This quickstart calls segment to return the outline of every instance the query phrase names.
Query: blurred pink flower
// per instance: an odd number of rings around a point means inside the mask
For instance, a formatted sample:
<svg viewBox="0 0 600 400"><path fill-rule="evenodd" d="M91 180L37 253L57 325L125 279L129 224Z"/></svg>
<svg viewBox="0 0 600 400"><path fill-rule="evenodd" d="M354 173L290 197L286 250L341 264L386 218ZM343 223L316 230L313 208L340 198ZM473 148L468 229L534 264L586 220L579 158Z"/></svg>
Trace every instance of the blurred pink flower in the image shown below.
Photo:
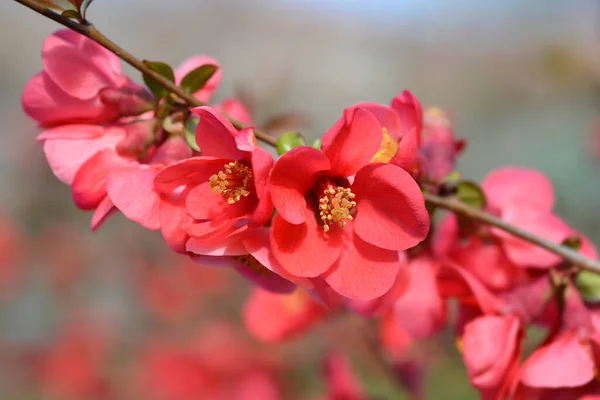
<svg viewBox="0 0 600 400"><path fill-rule="evenodd" d="M47 38L42 49L43 71L34 76L25 87L22 97L23 110L43 127L50 127L64 124L103 123L113 121L123 116L137 115L148 109L151 100L144 88L136 84L122 73L118 57L93 41L71 30L60 30Z"/></svg>
<svg viewBox="0 0 600 400"><path fill-rule="evenodd" d="M287 340L303 334L324 318L328 314L328 310L318 303L299 287L293 293L285 295L272 293L261 289L255 288L244 307L244 320L247 330L256 337L267 342L275 342Z"/></svg>

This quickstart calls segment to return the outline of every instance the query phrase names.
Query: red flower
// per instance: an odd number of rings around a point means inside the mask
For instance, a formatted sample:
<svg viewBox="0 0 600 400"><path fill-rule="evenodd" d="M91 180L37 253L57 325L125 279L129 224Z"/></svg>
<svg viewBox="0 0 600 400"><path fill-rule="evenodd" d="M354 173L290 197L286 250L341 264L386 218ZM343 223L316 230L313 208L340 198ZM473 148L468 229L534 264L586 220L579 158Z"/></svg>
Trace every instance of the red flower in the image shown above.
<svg viewBox="0 0 600 400"><path fill-rule="evenodd" d="M300 288L290 294L285 295L273 293L259 289L255 289L245 305L244 314L244 322L249 332L261 340L268 342L275 342L289 339L305 332L324 318L329 311L318 303Z"/></svg>
<svg viewBox="0 0 600 400"><path fill-rule="evenodd" d="M486 177L482 184L488 203L488 209L501 217L505 221L558 244L572 236L581 236L576 231L552 212L554 201L554 193L551 182L540 172L525 168L507 167L495 170ZM561 261L560 257L544 249L516 237L500 229L492 228L491 231L500 241L508 259L518 266L529 267L547 268L556 265ZM595 258L595 251L585 240L581 250L585 254Z"/></svg>
<svg viewBox="0 0 600 400"><path fill-rule="evenodd" d="M144 88L136 84L122 73L118 57L90 39L72 30L59 30L45 40L42 51L44 70L33 77L25 87L22 97L22 105L25 112L42 126L47 127L65 124L110 122L127 115L139 115L152 102Z"/></svg>
<svg viewBox="0 0 600 400"><path fill-rule="evenodd" d="M204 255L243 255L248 254L241 242L242 234L250 228L260 227L270 219L273 208L266 184L273 162L271 155L257 146L251 127L238 132L225 117L211 107L200 107L193 110L200 118L196 133L196 142L201 149L203 156L183 160L163 170L156 176L155 186L163 196L179 197L179 205L189 217L180 225L190 238L187 242L187 251Z"/></svg>
<svg viewBox="0 0 600 400"><path fill-rule="evenodd" d="M280 157L273 169L269 185L273 202L278 213L274 218L271 238L274 255L285 269L292 275L304 277L322 276L333 289L344 296L357 299L370 299L383 295L393 284L399 268L399 251L415 246L426 237L429 229L429 218L420 188L407 172L395 165L370 162L382 143L381 126L373 115L364 109L355 107L345 110L343 117L323 136L322 152L302 145Z"/></svg>
<svg viewBox="0 0 600 400"><path fill-rule="evenodd" d="M366 109L376 116L384 129L384 137L381 147L373 158L373 162L389 162L405 169L419 180L427 180L438 184L454 169L457 157L465 147L465 140L455 140L449 121L445 114L441 109L433 107L423 111L419 100L410 92L405 90L391 101L391 107L377 103L361 103L356 106Z"/></svg>

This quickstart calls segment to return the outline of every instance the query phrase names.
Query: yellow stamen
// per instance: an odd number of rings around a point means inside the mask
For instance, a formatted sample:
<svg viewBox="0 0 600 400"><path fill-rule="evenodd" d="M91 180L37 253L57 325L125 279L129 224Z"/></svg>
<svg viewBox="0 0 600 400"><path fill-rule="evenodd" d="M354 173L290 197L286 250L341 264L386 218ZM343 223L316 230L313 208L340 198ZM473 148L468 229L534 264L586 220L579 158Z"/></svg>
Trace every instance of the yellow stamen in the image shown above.
<svg viewBox="0 0 600 400"><path fill-rule="evenodd" d="M228 204L233 204L241 200L242 197L246 197L254 190L254 185L253 176L251 168L236 161L225 164L225 167L224 171L219 171L218 174L212 175L209 179L209 184L214 193L220 193L223 197L227 199Z"/></svg>
<svg viewBox="0 0 600 400"><path fill-rule="evenodd" d="M382 130L383 139L380 148L374 156L370 162L378 162L387 163L396 155L398 148L398 142L391 137L388 133L387 129L384 127Z"/></svg>
<svg viewBox="0 0 600 400"><path fill-rule="evenodd" d="M323 228L327 233L330 229L330 224L338 222L340 227L344 227L346 221L351 221L353 218L351 214L352 209L356 206L356 202L352 200L356 197L352 192L351 189L338 186L334 188L331 184L325 187L319 200L319 205L320 217L323 223Z"/></svg>

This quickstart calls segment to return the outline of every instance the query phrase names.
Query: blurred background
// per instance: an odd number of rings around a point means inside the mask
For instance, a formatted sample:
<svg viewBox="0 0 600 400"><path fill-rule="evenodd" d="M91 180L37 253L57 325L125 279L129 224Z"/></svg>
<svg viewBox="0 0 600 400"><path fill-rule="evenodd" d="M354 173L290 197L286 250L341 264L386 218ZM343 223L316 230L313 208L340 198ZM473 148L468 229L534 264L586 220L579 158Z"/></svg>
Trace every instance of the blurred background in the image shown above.
<svg viewBox="0 0 600 400"><path fill-rule="evenodd" d="M540 169L553 180L557 194L557 213L600 245L600 129L600 37L600 3L593 0L558 1L392 0L385 1L337 0L143 0L95 0L87 16L105 34L140 58L165 61L175 66L190 55L205 53L222 62L224 81L215 101L234 94L251 104L258 125L281 113L296 112L306 121L305 136L316 139L340 117L342 109L362 100L387 103L403 89L409 89L426 105L443 107L451 117L457 138L468 138L468 149L458 164L463 176L480 181L490 170L503 165L523 165ZM233 272L198 267L172 254L157 233L148 232L119 216L111 218L97 234L89 231L89 215L76 209L71 200L69 189L54 178L35 139L38 129L21 111L20 94L28 79L41 69L40 50L45 37L60 27L12 1L0 2L0 194L0 398L9 400L54 399L145 399L139 388L177 369L163 358L185 354L186 346L219 352L232 346L229 338L257 358L286 399L314 399L324 392L319 366L322 355L332 349L352 348L352 364L372 397L403 398L379 371L353 328L363 323L352 317L335 318L284 344L265 346L244 332L241 312L250 287ZM423 345L418 355L428 367L425 383L427 399L476 399L478 394L470 388L459 356L449 335ZM141 82L137 73L126 67L131 76Z"/></svg>

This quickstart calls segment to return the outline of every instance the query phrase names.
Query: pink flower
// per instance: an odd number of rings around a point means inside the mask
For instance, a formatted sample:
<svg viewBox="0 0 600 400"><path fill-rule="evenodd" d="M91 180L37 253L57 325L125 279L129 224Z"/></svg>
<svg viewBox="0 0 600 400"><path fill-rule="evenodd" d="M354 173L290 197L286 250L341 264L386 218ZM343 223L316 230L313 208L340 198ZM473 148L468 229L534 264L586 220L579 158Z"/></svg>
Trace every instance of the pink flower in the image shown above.
<svg viewBox="0 0 600 400"><path fill-rule="evenodd" d="M488 209L499 216L504 220L529 232L559 244L571 236L580 236L577 232L552 212L554 201L554 193L551 182L542 174L534 170L524 168L506 167L494 171L488 175L482 184L488 203ZM518 266L529 267L548 268L561 262L559 257L538 246L522 240L502 230L492 228L491 232L500 240L508 259ZM588 247L585 251L594 251Z"/></svg>
<svg viewBox="0 0 600 400"><path fill-rule="evenodd" d="M391 107L376 103L361 103L356 105L366 109L376 116L383 128L383 141L380 149L373 158L373 162L389 162L405 169L420 181L425 180L435 183L441 182L448 174L454 170L457 158L464 148L465 140L455 140L449 121L444 112L438 108L429 108L423 113L421 105L416 97L410 91L404 91L391 101Z"/></svg>
<svg viewBox="0 0 600 400"><path fill-rule="evenodd" d="M462 350L470 381L480 392L482 399L489 399L502 400L511 397L516 383L515 379L518 369L523 334L518 318L511 316L494 316L490 315L477 318L465 325L463 334L459 342Z"/></svg>
<svg viewBox="0 0 600 400"><path fill-rule="evenodd" d="M519 374L520 381L519 394L518 398L531 398L535 399L558 398L576 399L585 398L593 399L592 394L599 395L600 391L597 384L597 374L599 363L598 356L600 352L600 338L597 321L597 311L586 307L576 290L573 286L567 286L563 299L564 309L561 314L557 314L549 335L544 344L525 360ZM585 393L591 397L584 397Z"/></svg>
<svg viewBox="0 0 600 400"><path fill-rule="evenodd" d="M226 325L213 323L193 340L178 346L170 343L158 342L149 347L140 360L137 377L138 391L136 398L159 400L192 400L203 398L218 400L251 400L255 399L274 400L282 399L278 382L274 362L266 358L259 350L251 347L237 335L233 328Z"/></svg>
<svg viewBox="0 0 600 400"><path fill-rule="evenodd" d="M256 337L267 342L275 342L287 340L304 333L323 319L329 312L300 288L290 294L276 294L256 288L246 303L244 311L244 320L247 330Z"/></svg>
<svg viewBox="0 0 600 400"><path fill-rule="evenodd" d="M446 305L438 290L436 277L440 266L439 262L430 255L425 254L414 258L409 261L409 286L405 293L398 297L393 304L391 311L397 325L415 339L423 339L432 337L440 331L446 324Z"/></svg>
<svg viewBox="0 0 600 400"><path fill-rule="evenodd" d="M301 277L322 277L338 293L349 298L366 300L381 296L392 287L400 266L398 252L414 246L424 239L429 229L429 219L419 187L406 171L394 165L370 162L382 143L381 126L373 115L364 109L355 107L345 110L344 115L323 137L322 152L309 147L297 147L280 158L274 166L269 183L271 194L277 213L273 220L271 241L274 255L288 273Z"/></svg>
<svg viewBox="0 0 600 400"><path fill-rule="evenodd" d="M503 248L498 241L492 241L477 234L461 235L458 220L455 215L449 215L437 226L434 247L437 257L450 260L454 263L472 274L489 289L495 292L508 290L518 283L527 279L526 271L512 263L507 257Z"/></svg>
<svg viewBox="0 0 600 400"><path fill-rule="evenodd" d="M49 127L64 124L101 123L113 121L123 116L138 115L147 109L151 100L145 89L135 83L122 73L118 57L91 40L71 30L60 30L47 38L43 45L42 56L44 70L33 77L25 87L22 97L22 105L25 112L42 126Z"/></svg>
<svg viewBox="0 0 600 400"><path fill-rule="evenodd" d="M200 118L196 133L196 140L204 155L181 161L163 170L155 179L155 185L163 196L179 196L181 206L189 217L181 226L191 238L187 242L187 250L196 254L209 255L231 255L235 256L248 254L241 242L242 234L250 228L257 228L269 221L273 208L266 184L273 162L272 157L264 150L258 147L251 128L238 131L217 111L209 107L200 107L193 110Z"/></svg>

